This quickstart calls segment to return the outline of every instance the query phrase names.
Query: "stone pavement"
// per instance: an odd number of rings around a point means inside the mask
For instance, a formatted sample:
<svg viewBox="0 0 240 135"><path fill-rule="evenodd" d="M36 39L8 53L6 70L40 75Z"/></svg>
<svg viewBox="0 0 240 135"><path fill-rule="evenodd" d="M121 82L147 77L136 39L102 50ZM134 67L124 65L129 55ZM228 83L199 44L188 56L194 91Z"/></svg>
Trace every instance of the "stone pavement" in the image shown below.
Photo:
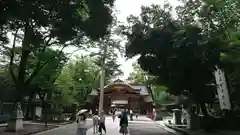
<svg viewBox="0 0 240 135"><path fill-rule="evenodd" d="M70 124L57 128L47 131L43 132L41 132L33 135L76 135L76 127L77 127L76 123L72 123L74 124ZM113 122L111 117L106 117L106 127L107 131L106 135L118 135L119 128L118 124L119 126L119 120L117 119ZM89 128L88 127L87 135L93 135L92 121L91 119L87 119L87 124ZM104 131L103 134L104 135Z"/></svg>
<svg viewBox="0 0 240 135"><path fill-rule="evenodd" d="M208 133L202 130L182 130L184 129L179 130L179 128L175 128L175 129L167 127L165 124L168 124L168 120L171 120L172 122L172 117L165 117L164 116L163 121L155 121L155 123L156 123L165 129L174 134L185 135L240 135L240 131L216 131L212 133Z"/></svg>
<svg viewBox="0 0 240 135"><path fill-rule="evenodd" d="M120 135L119 130L119 120L117 117L113 123L112 117L109 116L107 117L106 118L105 124L107 133L105 134L103 130L103 135ZM93 135L93 128L92 128L88 130L87 135Z"/></svg>
<svg viewBox="0 0 240 135"><path fill-rule="evenodd" d="M134 118L134 121L129 121L129 135L172 135L172 134L156 123L154 122L150 119L145 116L139 116L139 118L138 119ZM74 124L70 124L53 129L48 131L42 132L33 135L76 135L76 123L72 123ZM115 122L113 122L111 117L107 116L109 117L106 117L106 125L107 133L105 134L102 135L120 135L119 130L119 119L116 119ZM88 132L87 130L87 135L93 135L93 128L89 128ZM92 127L92 122L89 118L88 120L88 126L91 127Z"/></svg>
<svg viewBox="0 0 240 135"><path fill-rule="evenodd" d="M58 128L57 128L50 130L34 134L35 135L76 135L76 130L77 126L76 123L71 123L73 124L69 124L67 125L61 126ZM88 129L92 128L92 121L91 119L87 119L87 125Z"/></svg>
<svg viewBox="0 0 240 135"><path fill-rule="evenodd" d="M155 122L145 116L139 116L137 120L135 117L133 121L129 121L129 125L130 135L173 135L173 133L168 131L168 130L165 129L165 127L161 126ZM180 135L182 134L176 132L175 134Z"/></svg>

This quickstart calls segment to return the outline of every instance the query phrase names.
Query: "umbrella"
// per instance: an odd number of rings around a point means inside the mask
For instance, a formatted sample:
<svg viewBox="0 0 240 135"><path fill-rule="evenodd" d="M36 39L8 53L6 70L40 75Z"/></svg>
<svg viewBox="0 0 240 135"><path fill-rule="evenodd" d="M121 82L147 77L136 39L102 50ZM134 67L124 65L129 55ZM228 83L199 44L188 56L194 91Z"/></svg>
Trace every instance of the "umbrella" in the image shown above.
<svg viewBox="0 0 240 135"><path fill-rule="evenodd" d="M76 114L79 115L88 111L87 109L82 109Z"/></svg>

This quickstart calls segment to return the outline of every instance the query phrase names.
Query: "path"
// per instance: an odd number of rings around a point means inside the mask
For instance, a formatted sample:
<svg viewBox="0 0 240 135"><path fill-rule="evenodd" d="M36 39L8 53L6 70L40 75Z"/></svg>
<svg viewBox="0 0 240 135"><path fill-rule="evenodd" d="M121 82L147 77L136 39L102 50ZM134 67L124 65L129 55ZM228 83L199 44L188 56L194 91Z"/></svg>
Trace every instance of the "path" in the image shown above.
<svg viewBox="0 0 240 135"><path fill-rule="evenodd" d="M76 135L76 127L77 127L76 123L72 123L72 124L65 125L58 128L57 128L50 130L42 132L35 134L33 135ZM90 129L92 126L92 121L91 119L87 119L87 125Z"/></svg>
<svg viewBox="0 0 240 135"><path fill-rule="evenodd" d="M157 124L150 119L144 116L139 116L139 117L137 120L135 117L134 121L129 121L129 125L130 135L173 135L173 133L171 133L166 130L162 127Z"/></svg>
<svg viewBox="0 0 240 135"><path fill-rule="evenodd" d="M136 120L135 118L134 121L129 121L129 127L130 135L172 135L172 134L168 132L168 131L161 127L157 124L152 121L148 118L144 116L138 116L140 117ZM35 134L36 135L76 135L76 123L73 123L62 127L47 131ZM119 119L116 119L115 122L113 122L111 117L106 117L106 125L107 131L106 135L121 135L117 132L119 132ZM87 131L87 135L93 135L93 129L91 128ZM88 121L88 126L90 127L92 126L92 122L89 118ZM104 132L103 135L105 135Z"/></svg>
<svg viewBox="0 0 240 135"><path fill-rule="evenodd" d="M43 132L41 132L33 135L76 135L76 127L77 127L76 123L72 123L74 124L71 124L64 126L51 130ZM111 117L106 117L106 121L107 133L106 135L118 135L119 128L118 124L119 125L118 119L117 118L115 122L113 122ZM93 135L93 128L89 128L88 132L87 130L87 135ZM92 127L92 120L88 119L87 122L89 127Z"/></svg>

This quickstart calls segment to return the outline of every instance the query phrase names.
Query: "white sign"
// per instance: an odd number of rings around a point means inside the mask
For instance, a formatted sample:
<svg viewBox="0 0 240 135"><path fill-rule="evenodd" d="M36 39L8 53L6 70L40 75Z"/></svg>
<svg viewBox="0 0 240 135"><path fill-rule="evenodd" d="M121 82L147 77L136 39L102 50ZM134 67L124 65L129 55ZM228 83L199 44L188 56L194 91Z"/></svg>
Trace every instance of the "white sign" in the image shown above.
<svg viewBox="0 0 240 135"><path fill-rule="evenodd" d="M111 103L114 104L128 104L128 100L115 100Z"/></svg>
<svg viewBox="0 0 240 135"><path fill-rule="evenodd" d="M229 96L227 85L224 73L225 72L219 69L218 68L215 72L215 76L217 87L218 96L219 100L220 107L221 109L225 109L229 110L231 109L231 105L230 101Z"/></svg>

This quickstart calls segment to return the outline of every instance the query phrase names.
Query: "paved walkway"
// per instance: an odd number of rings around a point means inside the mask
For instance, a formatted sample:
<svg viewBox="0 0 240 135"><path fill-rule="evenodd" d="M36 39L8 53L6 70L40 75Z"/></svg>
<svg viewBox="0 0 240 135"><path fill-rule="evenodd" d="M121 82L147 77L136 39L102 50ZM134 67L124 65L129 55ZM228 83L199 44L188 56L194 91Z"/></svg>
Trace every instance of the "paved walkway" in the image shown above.
<svg viewBox="0 0 240 135"><path fill-rule="evenodd" d="M185 134L190 135L240 135L240 131L216 131L212 133L207 133L202 130L183 130L183 132L179 133L181 132L177 132L177 131L172 129L165 126L166 122L167 124L169 119L170 120L172 121L172 117L165 117L164 116L163 121L158 121L154 122L160 125L159 126L163 127L165 130L169 130L168 131L173 133L174 134L184 135L182 134L187 135Z"/></svg>
<svg viewBox="0 0 240 135"><path fill-rule="evenodd" d="M165 127L161 126L155 122L145 116L139 116L139 117L137 120L135 117L133 121L129 121L129 125L130 135L173 135L173 133L166 130ZM174 134L181 135L178 133L174 133Z"/></svg>
<svg viewBox="0 0 240 135"><path fill-rule="evenodd" d="M33 135L76 135L76 127L77 127L76 123L72 123L74 124L69 124L55 129L43 132L41 132ZM106 125L107 131L106 135L118 135L119 127L119 122L117 118L115 121L116 122L113 122L111 117L106 117ZM92 120L88 119L88 126L91 127L87 132L87 135L93 135ZM104 133L102 134L104 135Z"/></svg>
<svg viewBox="0 0 240 135"><path fill-rule="evenodd" d="M129 121L129 128L130 134L128 135L173 135L170 133L162 127L161 127L157 124L148 118L144 116L139 116L139 118L138 119L134 118L134 121ZM76 123L71 124L67 125L55 129L39 133L35 134L36 135L76 135ZM113 122L111 117L106 117L106 124L107 132L105 135L121 135L117 132L119 132L119 119L116 119L115 122ZM93 128L91 128L87 131L87 135L93 135ZM88 120L88 126L90 127L92 126L92 122L89 118ZM97 135L96 133L95 135ZM104 135L104 132L103 134Z"/></svg>
<svg viewBox="0 0 240 135"><path fill-rule="evenodd" d="M57 128L50 130L34 134L35 135L76 135L76 127L77 127L76 123L72 123L72 124L65 125L58 128ZM92 121L91 119L87 119L87 127L90 128L92 127Z"/></svg>

